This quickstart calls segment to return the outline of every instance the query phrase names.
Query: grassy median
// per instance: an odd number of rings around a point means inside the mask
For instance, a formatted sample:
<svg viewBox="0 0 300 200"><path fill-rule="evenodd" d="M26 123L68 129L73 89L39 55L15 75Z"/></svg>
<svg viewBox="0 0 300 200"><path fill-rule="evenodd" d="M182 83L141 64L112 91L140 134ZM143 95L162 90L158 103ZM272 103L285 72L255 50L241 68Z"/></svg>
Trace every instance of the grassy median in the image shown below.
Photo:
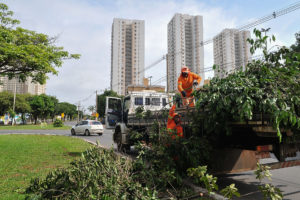
<svg viewBox="0 0 300 200"><path fill-rule="evenodd" d="M61 136L26 135L0 135L0 199L24 199L25 195L22 194L32 178L45 176L50 171L55 169L55 168L67 166L70 162L80 156L83 151L87 149L90 145L82 140L76 138Z"/></svg>
<svg viewBox="0 0 300 200"><path fill-rule="evenodd" d="M65 126L65 125L62 127L55 127L51 124L44 125L38 124L40 125L16 125L12 126L10 125L6 125L0 126L0 130L69 130L72 128L69 126Z"/></svg>

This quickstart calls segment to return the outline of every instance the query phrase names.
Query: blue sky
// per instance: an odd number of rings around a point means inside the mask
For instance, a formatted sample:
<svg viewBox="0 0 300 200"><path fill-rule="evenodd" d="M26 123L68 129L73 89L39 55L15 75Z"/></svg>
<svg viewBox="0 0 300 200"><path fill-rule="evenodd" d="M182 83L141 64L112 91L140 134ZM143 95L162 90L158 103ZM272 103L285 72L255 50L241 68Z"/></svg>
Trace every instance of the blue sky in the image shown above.
<svg viewBox="0 0 300 200"><path fill-rule="evenodd" d="M225 28L235 28L297 2L292 0L216 0L207 1L187 0L162 0L156 1L150 0L35 0L1 0L15 13L15 17L21 21L21 26L28 29L54 36L60 36L56 43L72 53L78 53L82 55L81 60L66 61L56 77L51 75L47 85L46 94L55 95L61 101L75 103L90 96L83 104L87 107L94 104L95 95L90 95L96 90L100 90L109 87L110 79L111 26L114 17L145 20L145 67L154 62L167 52L167 25L175 13L180 13L203 16L204 24L204 40L212 38ZM300 30L300 9L261 25L257 28L263 28L271 27L271 33L277 37L276 44L288 46L295 42L294 34ZM146 72L145 76L153 76L153 82L166 74L166 65L164 61ZM204 47L205 55L204 59L205 67L211 66L213 62L212 51L212 43ZM205 76L213 76L211 72Z"/></svg>

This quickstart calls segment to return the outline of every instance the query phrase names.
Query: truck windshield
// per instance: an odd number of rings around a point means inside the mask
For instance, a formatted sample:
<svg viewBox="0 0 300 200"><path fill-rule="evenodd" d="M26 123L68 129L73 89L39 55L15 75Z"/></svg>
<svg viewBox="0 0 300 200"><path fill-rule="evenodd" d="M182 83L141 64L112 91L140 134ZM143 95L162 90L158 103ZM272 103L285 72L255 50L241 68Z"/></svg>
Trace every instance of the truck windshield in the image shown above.
<svg viewBox="0 0 300 200"><path fill-rule="evenodd" d="M116 112L117 111L121 111L121 103L120 99L110 99L109 102L108 108L111 109Z"/></svg>

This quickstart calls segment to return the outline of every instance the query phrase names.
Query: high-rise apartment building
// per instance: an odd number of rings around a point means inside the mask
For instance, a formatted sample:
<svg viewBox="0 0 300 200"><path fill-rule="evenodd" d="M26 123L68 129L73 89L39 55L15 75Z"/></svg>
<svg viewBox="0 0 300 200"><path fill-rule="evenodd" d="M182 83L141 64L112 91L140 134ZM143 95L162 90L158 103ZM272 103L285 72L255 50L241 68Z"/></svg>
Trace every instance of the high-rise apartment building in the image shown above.
<svg viewBox="0 0 300 200"><path fill-rule="evenodd" d="M145 43L145 23L143 20L139 20L119 19L115 18L113 21L112 29L112 33L111 60L111 89L118 93L120 95L125 95L126 91L126 87L129 85L143 85L144 71L144 65Z"/></svg>
<svg viewBox="0 0 300 200"><path fill-rule="evenodd" d="M189 67L191 71L201 76L202 78L200 85L203 85L204 75L204 54L202 42L203 42L203 16L193 16L185 14L178 14L177 12L171 20L168 25L168 45L167 68L167 89L170 93L177 90L177 81L182 67L185 66Z"/></svg>
<svg viewBox="0 0 300 200"><path fill-rule="evenodd" d="M0 77L0 84L1 82L0 88L0 92L5 91L14 92L16 87L16 93L19 94L25 94L27 93L35 95L45 94L46 87L45 86L38 83L33 83L31 77L28 77L26 81L24 82L18 80L20 79L14 78L10 80L9 79L7 76L2 76L4 77Z"/></svg>
<svg viewBox="0 0 300 200"><path fill-rule="evenodd" d="M227 76L225 75L231 73L235 70L241 67L244 69L247 63L251 58L250 45L247 41L248 38L250 38L250 31L239 31L236 29L224 29L221 33L214 37L213 41L214 57L214 63L217 67L214 72L214 75L223 78Z"/></svg>

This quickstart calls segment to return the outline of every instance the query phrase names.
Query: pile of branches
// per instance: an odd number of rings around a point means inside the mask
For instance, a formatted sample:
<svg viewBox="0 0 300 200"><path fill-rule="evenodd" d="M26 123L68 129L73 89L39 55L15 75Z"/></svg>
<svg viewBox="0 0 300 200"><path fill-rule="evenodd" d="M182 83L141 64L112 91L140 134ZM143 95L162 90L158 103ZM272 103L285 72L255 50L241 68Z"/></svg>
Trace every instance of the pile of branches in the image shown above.
<svg viewBox="0 0 300 200"><path fill-rule="evenodd" d="M267 41L275 41L275 37L262 36L261 32L255 29L254 32L256 39L247 39L252 46L250 50L253 54L257 49L261 49L263 53L263 58L258 60L254 60L248 63L245 70L239 70L235 73L229 74L223 79L216 77L211 80L209 85L204 86L203 90L195 92L195 96L197 100L196 107L205 115L204 121L205 131L208 133L225 130L230 135L230 128L229 123L233 121L244 121L253 120L253 113L262 113L269 115L271 124L276 131L280 142L282 137L281 131L283 128L292 130L296 133L300 127L300 53L285 47L281 47L277 50L271 52L267 50ZM195 123L198 123L196 118Z"/></svg>
<svg viewBox="0 0 300 200"><path fill-rule="evenodd" d="M129 160L119 156L112 150L107 150L94 147L94 148L89 149L82 154L82 158L71 163L70 167L55 170L47 175L46 178L36 178L32 180L30 185L25 192L28 194L27 199L77 199L152 199L156 199L156 190L150 190L146 187L143 186L133 178L134 171L132 162Z"/></svg>

